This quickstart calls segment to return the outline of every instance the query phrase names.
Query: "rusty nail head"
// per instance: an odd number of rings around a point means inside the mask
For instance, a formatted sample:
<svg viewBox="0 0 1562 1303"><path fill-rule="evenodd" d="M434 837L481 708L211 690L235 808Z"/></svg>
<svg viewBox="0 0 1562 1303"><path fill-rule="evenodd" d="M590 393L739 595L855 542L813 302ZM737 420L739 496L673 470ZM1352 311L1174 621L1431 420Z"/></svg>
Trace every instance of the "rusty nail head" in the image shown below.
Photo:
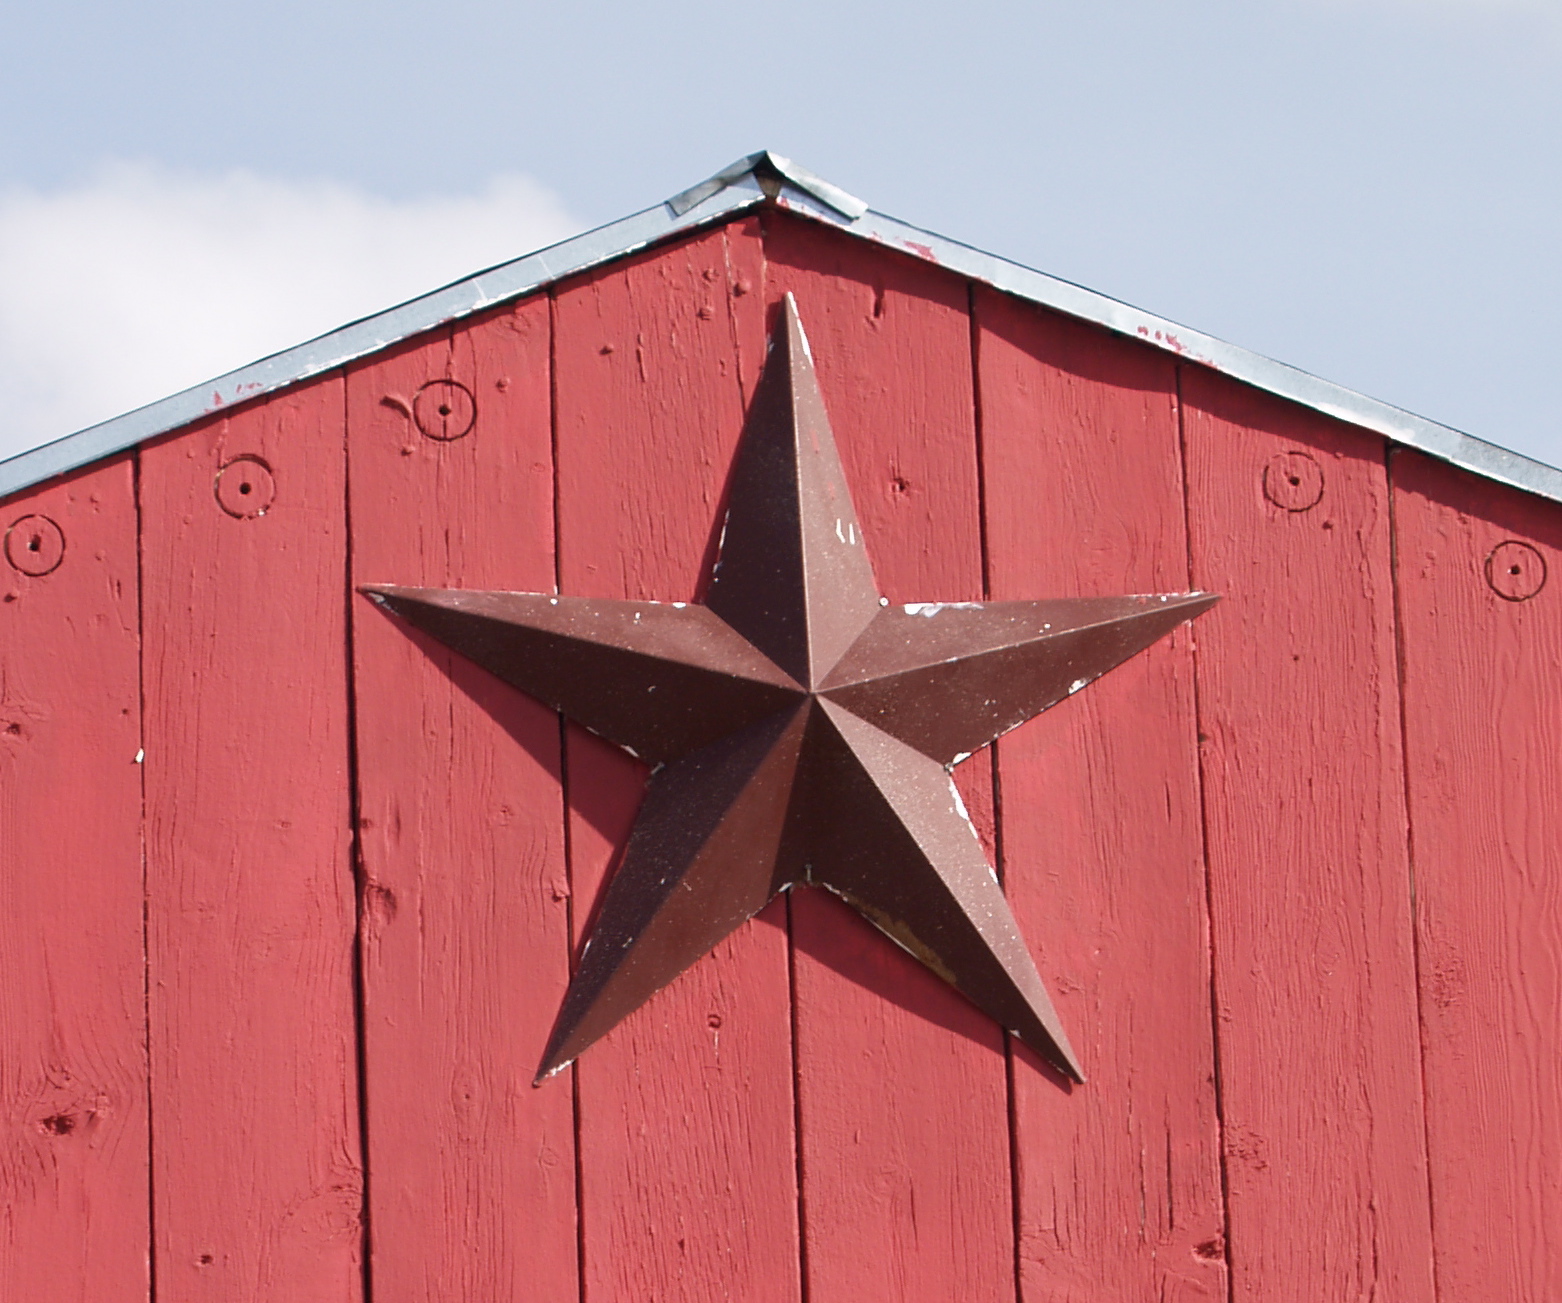
<svg viewBox="0 0 1562 1303"><path fill-rule="evenodd" d="M1531 545L1517 540L1509 540L1498 544L1486 558L1485 573L1488 584L1497 595L1507 601L1518 602L1528 600L1540 592L1547 580L1547 566L1543 555Z"/></svg>
<svg viewBox="0 0 1562 1303"><path fill-rule="evenodd" d="M420 388L413 400L413 416L418 429L428 438L447 442L461 438L472 430L476 417L475 397L465 386L453 380L442 379L429 382Z"/></svg>
<svg viewBox="0 0 1562 1303"><path fill-rule="evenodd" d="M275 481L270 466L261 458L251 454L244 454L231 459L219 468L214 485L215 496L223 511L237 519L253 519L264 515L273 504L275 496Z"/></svg>
<svg viewBox="0 0 1562 1303"><path fill-rule="evenodd" d="M5 535L4 550L7 561L15 570L33 577L48 575L60 565L65 551L65 541L60 527L49 517L37 514L29 514L21 517L12 523Z"/></svg>

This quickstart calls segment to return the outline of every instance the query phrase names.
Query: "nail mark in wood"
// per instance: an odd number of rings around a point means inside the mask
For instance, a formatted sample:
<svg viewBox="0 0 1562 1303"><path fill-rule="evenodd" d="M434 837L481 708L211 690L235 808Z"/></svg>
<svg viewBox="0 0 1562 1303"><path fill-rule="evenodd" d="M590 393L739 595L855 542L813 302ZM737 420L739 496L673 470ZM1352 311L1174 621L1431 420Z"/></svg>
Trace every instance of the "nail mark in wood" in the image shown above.
<svg viewBox="0 0 1562 1303"><path fill-rule="evenodd" d="M1263 489L1266 497L1274 504L1294 513L1307 511L1318 503L1323 494L1323 478L1321 468L1309 454L1298 450L1274 455L1266 465L1263 474Z"/></svg>
<svg viewBox="0 0 1562 1303"><path fill-rule="evenodd" d="M454 380L435 380L424 385L417 393L413 402L414 420L421 433L430 438L441 441L451 441L461 438L471 431L475 423L476 413L475 398L469 389Z"/></svg>
<svg viewBox="0 0 1562 1303"><path fill-rule="evenodd" d="M270 466L258 456L244 454L231 459L219 468L214 484L215 495L218 503L225 512L236 519L253 519L264 515L274 503L275 481Z"/></svg>
<svg viewBox="0 0 1562 1303"><path fill-rule="evenodd" d="M1547 579L1547 567L1543 555L1531 545L1510 539L1498 544L1487 557L1485 564L1486 580L1494 592L1506 601L1517 602L1528 600L1541 591Z"/></svg>
<svg viewBox="0 0 1562 1303"><path fill-rule="evenodd" d="M29 576L40 577L49 574L61 564L65 549L64 533L53 520L43 515L31 514L19 518L7 529L4 540L4 552L7 561L14 569Z"/></svg>

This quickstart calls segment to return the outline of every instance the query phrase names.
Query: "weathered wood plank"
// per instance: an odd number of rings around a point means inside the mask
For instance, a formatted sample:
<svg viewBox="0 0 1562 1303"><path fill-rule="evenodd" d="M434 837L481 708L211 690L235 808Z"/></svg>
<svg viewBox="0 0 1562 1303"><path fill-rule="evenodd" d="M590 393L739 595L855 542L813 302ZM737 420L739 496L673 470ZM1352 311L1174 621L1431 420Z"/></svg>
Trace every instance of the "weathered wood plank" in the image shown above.
<svg viewBox="0 0 1562 1303"><path fill-rule="evenodd" d="M351 864L345 616L346 551L342 381L335 377L182 432L142 451L142 565L145 621L146 813L156 1273L160 1303L354 1300L360 1296L360 1151L352 979L354 912ZM271 492L266 514L243 519L227 512L253 513Z"/></svg>
<svg viewBox="0 0 1562 1303"><path fill-rule="evenodd" d="M573 1109L568 1089L533 1090L531 1081L568 978L569 934L557 715L354 597L353 623L363 897L363 967L371 1252L375 1300L573 1298L578 1293ZM543 296L456 331L443 332L349 372L347 383L353 582L540 591L554 590L549 304Z"/></svg>
<svg viewBox="0 0 1562 1303"><path fill-rule="evenodd" d="M148 1149L145 1039L143 901L140 837L140 713L136 511L132 458L123 456L0 505L0 946L0 1299L47 1303L148 1297Z"/></svg>
<svg viewBox="0 0 1562 1303"><path fill-rule="evenodd" d="M1182 370L1193 582L1225 598L1196 628L1218 1027L1233 1292L1240 1299L1432 1298L1432 1283L1385 467L1383 441L1197 368Z"/></svg>
<svg viewBox="0 0 1562 1303"><path fill-rule="evenodd" d="M765 911L583 1055L575 1069L579 1101L584 1293L589 1303L630 1298L796 1300L799 1279L787 949L780 905ZM560 587L572 595L688 600L705 584L717 539L723 486L764 352L763 265L757 229L747 220L560 286L554 298ZM567 742L574 922L579 941L640 801L645 771L622 753L572 728ZM562 1076L542 1089L567 1090Z"/></svg>
<svg viewBox="0 0 1562 1303"><path fill-rule="evenodd" d="M1500 487L1412 452L1393 455L1397 568L1403 636L1406 747L1416 892L1428 1131L1439 1290L1447 1300L1534 1303L1562 1295L1562 1070L1558 1070L1562 1030L1562 515L1555 504Z"/></svg>
<svg viewBox="0 0 1562 1303"><path fill-rule="evenodd" d="M1014 1291L1013 1232L1004 1034L965 999L826 892L801 889L792 898L801 1158L809 1300L1002 1298ZM795 294L880 589L893 601L977 600L984 594L967 283L908 257L877 250L778 215L766 230L767 297ZM978 759L957 770L965 803L980 825L991 828L991 765Z"/></svg>
<svg viewBox="0 0 1562 1303"><path fill-rule="evenodd" d="M1181 631L998 743L1005 889L1091 1079L1074 1090L1023 1046L1013 1046L1021 1297L1032 1299L1226 1299L1224 1220L1215 1091L1203 846L1199 808L1191 637ZM1174 361L1161 354L992 291L977 289L975 303L989 582L994 599L1181 591L1189 585Z"/></svg>

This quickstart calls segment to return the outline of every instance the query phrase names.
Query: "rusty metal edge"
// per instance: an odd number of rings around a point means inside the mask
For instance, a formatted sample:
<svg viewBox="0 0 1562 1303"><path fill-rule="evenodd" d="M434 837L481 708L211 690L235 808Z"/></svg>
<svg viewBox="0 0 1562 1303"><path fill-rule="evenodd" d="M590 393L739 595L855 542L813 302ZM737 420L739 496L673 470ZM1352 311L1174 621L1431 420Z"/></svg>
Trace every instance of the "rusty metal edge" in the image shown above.
<svg viewBox="0 0 1562 1303"><path fill-rule="evenodd" d="M767 168L782 180L776 205L883 246L932 262L970 279L1122 334L1503 484L1562 503L1562 470L1089 290L868 209L861 201L779 156L761 150L662 204L458 282L132 412L0 461L0 499L231 406L311 378L425 331L539 289L561 278L613 261L663 239L718 222L770 201L754 169Z"/></svg>

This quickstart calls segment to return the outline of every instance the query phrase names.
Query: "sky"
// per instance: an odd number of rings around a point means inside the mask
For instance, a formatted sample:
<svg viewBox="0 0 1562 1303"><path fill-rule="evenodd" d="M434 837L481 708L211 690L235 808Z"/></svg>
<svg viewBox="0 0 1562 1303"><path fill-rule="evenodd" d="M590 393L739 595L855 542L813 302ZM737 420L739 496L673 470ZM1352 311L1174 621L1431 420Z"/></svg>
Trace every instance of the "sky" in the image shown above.
<svg viewBox="0 0 1562 1303"><path fill-rule="evenodd" d="M1053 0L745 5L696 3L289 0L245 4L0 0L0 457L54 439L529 249L651 205L761 147L788 155L884 212L1074 281L1550 463L1562 466L1562 420L1554 393L1562 312L1562 0Z"/></svg>

